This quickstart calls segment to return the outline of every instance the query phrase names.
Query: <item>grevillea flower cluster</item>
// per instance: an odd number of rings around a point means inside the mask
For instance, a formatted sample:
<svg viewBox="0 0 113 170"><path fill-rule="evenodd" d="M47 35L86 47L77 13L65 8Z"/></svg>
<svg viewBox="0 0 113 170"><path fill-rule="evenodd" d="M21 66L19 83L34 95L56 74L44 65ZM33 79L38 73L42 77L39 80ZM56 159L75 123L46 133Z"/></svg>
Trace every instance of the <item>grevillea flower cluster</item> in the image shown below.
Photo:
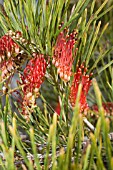
<svg viewBox="0 0 113 170"><path fill-rule="evenodd" d="M0 68L2 72L2 76L1 74L2 80L5 78L8 78L13 72L16 66L15 61L15 57L19 54L20 50L20 48L16 42L15 44L15 41L8 35L10 34L8 34L4 35L4 36L0 38ZM19 36L19 34L21 33L17 32L16 31L15 36Z"/></svg>
<svg viewBox="0 0 113 170"><path fill-rule="evenodd" d="M70 80L70 76L72 75L72 70L71 72L73 61L73 51L74 47L76 40L75 42L75 38L77 34L77 32L75 31L72 32L74 33L68 34L68 30L66 28L64 31L60 32L60 34L58 36L56 44L54 48L54 51L52 63L54 64L57 69L59 75L61 79L62 79L66 82Z"/></svg>
<svg viewBox="0 0 113 170"><path fill-rule="evenodd" d="M22 108L22 114L27 115L29 109L31 113L32 112L34 107L36 107L36 100L39 95L39 90L42 83L43 83L47 65L46 61L43 54L40 54L32 51L32 54L33 58L29 61L24 70L23 73L20 78L21 78L21 82L18 83L22 86L22 100L21 104ZM64 31L60 32L59 36L58 36L56 44L54 48L54 53L52 63L54 64L61 79L66 82L70 80L70 78L72 75L72 65L74 60L73 55L74 52L76 55L76 49L74 49L76 41L75 39L78 32L74 31L70 34L68 34L68 30L64 28ZM17 43L14 40L21 42L24 46L26 43L30 50L30 48L31 44L26 41L22 36L21 32L18 31L16 32L9 31L8 34L7 34L0 39L0 67L2 71L2 78L3 80L6 76L10 76L15 68L17 69L17 64L16 60L17 60L21 50ZM70 94L69 99L72 106L73 108L74 106L76 101L78 90L79 85L81 82L82 86L82 90L80 98L80 111L82 112L88 109L88 106L86 97L91 84L91 80L90 79L91 75L86 74L87 70L84 66L84 64L79 65L81 66L77 66L76 70L70 91ZM60 114L60 106L59 104L57 113Z"/></svg>
<svg viewBox="0 0 113 170"><path fill-rule="evenodd" d="M0 64L5 58L5 60L10 58L13 57L19 53L20 49L19 47L9 35L3 35L5 36L1 37L0 42Z"/></svg>
<svg viewBox="0 0 113 170"><path fill-rule="evenodd" d="M23 109L22 107L23 111L23 114L26 114L26 110L25 108L26 106L30 108L32 108L36 106L36 98L38 97L39 93L39 89L44 80L44 78L46 70L47 65L45 59L44 60L44 55L40 54L35 54L35 53L33 54L34 58L30 60L23 72L23 75L21 77L21 82L22 80L21 84L23 87L22 91L23 95Z"/></svg>
<svg viewBox="0 0 113 170"><path fill-rule="evenodd" d="M112 115L113 117L113 102L108 102L104 103L103 101L102 105L105 111L105 114L108 116ZM98 112L98 106L97 105L93 105L92 108L93 111Z"/></svg>
<svg viewBox="0 0 113 170"><path fill-rule="evenodd" d="M73 108L75 105L77 96L79 84L81 83L82 85L82 89L80 99L80 112L86 111L88 108L87 100L86 97L88 93L91 83L91 82L90 78L92 74L88 75L86 74L87 70L88 69L84 67L84 64L79 65L81 66L77 66L76 73L75 72L74 77L70 91L70 94L69 99L72 106Z"/></svg>

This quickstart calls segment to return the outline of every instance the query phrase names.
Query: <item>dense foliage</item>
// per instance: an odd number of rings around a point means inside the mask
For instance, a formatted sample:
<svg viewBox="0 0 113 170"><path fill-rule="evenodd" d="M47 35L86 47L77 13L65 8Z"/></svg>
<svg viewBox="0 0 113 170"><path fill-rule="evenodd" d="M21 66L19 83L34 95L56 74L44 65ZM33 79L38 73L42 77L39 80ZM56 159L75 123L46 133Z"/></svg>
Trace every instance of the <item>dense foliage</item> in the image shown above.
<svg viewBox="0 0 113 170"><path fill-rule="evenodd" d="M80 0L73 2L66 0L4 0L4 4L0 8L0 30L1 28L0 37L0 106L0 169L6 169L10 170L17 169L31 169L46 170L50 169L55 170L70 170L79 169L83 170L100 169L113 169L113 150L112 146L113 136L113 57L112 33L113 27L112 23L113 5L112 0L105 0L101 1L95 0Z"/></svg>

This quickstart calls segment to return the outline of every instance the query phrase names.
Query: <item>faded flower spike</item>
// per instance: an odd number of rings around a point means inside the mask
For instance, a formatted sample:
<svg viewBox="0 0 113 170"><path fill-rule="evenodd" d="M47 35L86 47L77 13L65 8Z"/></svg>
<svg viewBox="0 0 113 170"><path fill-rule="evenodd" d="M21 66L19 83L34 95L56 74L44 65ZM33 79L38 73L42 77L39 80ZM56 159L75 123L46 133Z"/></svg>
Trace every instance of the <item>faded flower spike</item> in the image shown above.
<svg viewBox="0 0 113 170"><path fill-rule="evenodd" d="M10 59L7 61L2 62L2 64L0 64L1 74L1 75L2 80L0 81L7 79L5 78L9 78L12 74L13 73L16 66L13 60L14 59Z"/></svg>
<svg viewBox="0 0 113 170"><path fill-rule="evenodd" d="M5 81L3 80L6 79L10 77L14 72L15 68L17 68L15 60L16 62L17 58L17 57L20 52L20 48L9 35L10 34L7 34L0 38L0 68L2 72L1 77L1 81ZM19 33L15 33L15 35L17 34Z"/></svg>
<svg viewBox="0 0 113 170"><path fill-rule="evenodd" d="M18 53L19 55L20 48L19 47L9 35L3 35L5 36L1 37L0 42L0 63L4 60L6 60L12 57L15 57Z"/></svg>
<svg viewBox="0 0 113 170"><path fill-rule="evenodd" d="M75 38L77 34L77 32L76 31L72 32L74 33L68 34L68 30L66 29L62 32L60 32L60 34L58 36L56 44L54 48L54 53L52 62L55 66L56 68L57 66L58 75L59 73L60 78L67 82L68 81L70 80L70 77L72 73L71 68L72 70L73 58L73 54L72 54L75 43L76 43ZM76 53L76 50L75 51Z"/></svg>
<svg viewBox="0 0 113 170"><path fill-rule="evenodd" d="M92 74L88 75L86 74L87 70L88 69L84 67L84 64L81 64L81 65L77 67L77 70L75 74L74 73L74 77L70 91L70 94L69 99L72 106L73 107L75 106L77 94L78 93L78 89L80 82L82 85L82 89L80 99L80 112L86 111L88 108L87 100L86 97L88 93L91 83L90 76L91 78Z"/></svg>
<svg viewBox="0 0 113 170"><path fill-rule="evenodd" d="M23 72L23 76L22 74L21 79L22 80L21 85L23 85L23 90L22 88L23 96L24 96L23 99L23 109L25 110L24 106L25 106L33 108L35 104L36 98L38 97L39 93L38 94L39 90L39 89L44 80L44 78L46 70L47 65L45 59L44 60L44 55L40 54L33 54L34 58L30 60Z"/></svg>
<svg viewBox="0 0 113 170"><path fill-rule="evenodd" d="M22 33L19 31L14 32L11 30L10 29L7 33L7 35L11 37L16 41L23 45L23 46L28 44L28 41L24 38L23 37Z"/></svg>

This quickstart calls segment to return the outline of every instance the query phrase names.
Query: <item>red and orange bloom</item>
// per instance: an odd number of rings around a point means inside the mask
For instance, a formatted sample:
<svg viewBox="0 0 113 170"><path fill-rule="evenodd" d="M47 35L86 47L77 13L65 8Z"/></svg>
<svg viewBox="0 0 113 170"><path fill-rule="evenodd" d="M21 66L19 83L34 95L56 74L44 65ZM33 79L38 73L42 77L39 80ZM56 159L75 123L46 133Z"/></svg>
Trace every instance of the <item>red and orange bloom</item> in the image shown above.
<svg viewBox="0 0 113 170"><path fill-rule="evenodd" d="M108 115L112 115L113 113L113 102L108 102L104 103L103 101L102 105L106 114ZM92 108L93 111L98 112L99 110L98 111L98 106L97 105L93 105Z"/></svg>
<svg viewBox="0 0 113 170"><path fill-rule="evenodd" d="M86 74L87 70L87 67L86 69L82 63L81 65L77 67L77 70L75 74L74 73L74 77L70 91L70 94L69 99L72 106L73 108L75 105L77 96L79 84L81 83L82 85L82 89L80 99L80 112L86 111L88 109L88 105L86 97L88 93L91 83L91 82L90 78L92 74L88 75Z"/></svg>
<svg viewBox="0 0 113 170"><path fill-rule="evenodd" d="M27 94L29 92L33 93L37 91L37 88L38 90L43 82L44 78L44 76L46 71L46 67L47 65L43 55L41 54L33 54L35 55L33 59L30 60L23 72L23 74L21 78L22 80L22 84L24 85L24 89L23 87L24 94Z"/></svg>
<svg viewBox="0 0 113 170"><path fill-rule="evenodd" d="M70 76L72 75L72 70L71 72L73 61L73 51L74 47L76 40L75 42L75 37L77 34L77 32L75 31L72 33L68 35L67 32L66 28L63 32L60 32L59 36L58 36L56 44L54 48L54 53L52 62L55 66L56 68L57 66L58 75L59 73L60 78L67 82L68 81L70 80Z"/></svg>
<svg viewBox="0 0 113 170"><path fill-rule="evenodd" d="M10 30L7 35L4 35L4 36L0 38L0 68L2 72L1 76L2 80L3 80L10 77L14 72L14 69L18 67L16 67L15 58L17 61L16 57L19 53L20 52L20 48L16 42L11 38L9 34L12 32ZM19 38L20 33L21 32L16 32L15 34L16 38L18 36Z"/></svg>
<svg viewBox="0 0 113 170"><path fill-rule="evenodd" d="M34 107L35 105L36 98L38 97L39 93L38 94L39 90L39 89L44 80L44 78L46 70L47 64L46 65L46 60L44 59L44 55L40 54L33 54L34 56L34 58L30 60L23 72L23 76L22 74L21 79L22 80L21 85L23 85L23 90L22 88L23 96L24 96L23 99L23 106Z"/></svg>
<svg viewBox="0 0 113 170"><path fill-rule="evenodd" d="M15 55L19 54L20 48L19 47L9 35L3 35L5 36L1 37L0 42L0 64L4 59L8 59L15 56Z"/></svg>

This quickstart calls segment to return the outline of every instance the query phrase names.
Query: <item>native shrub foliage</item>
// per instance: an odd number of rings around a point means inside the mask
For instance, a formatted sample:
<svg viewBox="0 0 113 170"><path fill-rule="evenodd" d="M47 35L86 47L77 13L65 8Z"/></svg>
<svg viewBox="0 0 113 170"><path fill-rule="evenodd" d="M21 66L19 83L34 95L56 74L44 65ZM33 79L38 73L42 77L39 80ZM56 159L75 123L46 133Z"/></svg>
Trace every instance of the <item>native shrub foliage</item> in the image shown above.
<svg viewBox="0 0 113 170"><path fill-rule="evenodd" d="M113 165L112 156L112 132L112 124L113 102L113 72L112 63L113 65L112 54L113 46L109 42L106 48L102 48L106 43L106 39L102 37L106 30L109 29L108 23L101 24L101 20L110 12L113 7L112 3L108 4L108 0L106 0L98 6L96 0L80 0L73 5L67 0L37 0L5 0L0 12L1 29L2 29L0 41L0 86L1 90L0 117L1 120L0 125L1 146L0 147L0 168L5 169L46 169L62 169L66 170L77 169L112 169ZM16 88L10 88L15 75L17 76L17 84ZM2 102L4 97L5 104ZM16 108L16 112L12 108ZM98 80L99 85L96 84Z"/></svg>

